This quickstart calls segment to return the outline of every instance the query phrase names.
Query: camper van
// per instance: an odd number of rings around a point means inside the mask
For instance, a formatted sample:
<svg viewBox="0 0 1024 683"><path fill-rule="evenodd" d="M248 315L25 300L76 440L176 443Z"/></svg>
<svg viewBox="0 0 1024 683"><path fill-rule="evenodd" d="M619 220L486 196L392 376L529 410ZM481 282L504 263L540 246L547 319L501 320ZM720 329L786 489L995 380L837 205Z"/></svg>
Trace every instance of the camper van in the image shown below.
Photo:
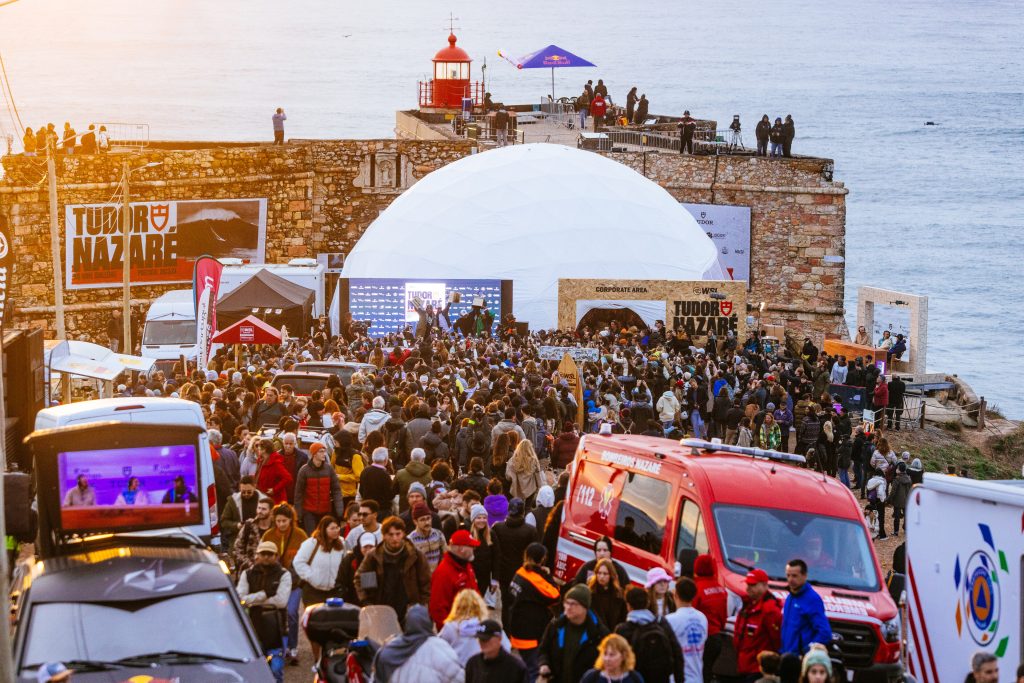
<svg viewBox="0 0 1024 683"><path fill-rule="evenodd" d="M185 400L173 398L140 397L136 398L115 398L86 401L44 409L36 415L35 430L47 430L109 421L138 424L157 425L191 425L201 430L198 436L199 472L196 494L200 499L201 517L196 523L183 528L208 544L219 532L213 463L202 410L198 404Z"/></svg>
<svg viewBox="0 0 1024 683"><path fill-rule="evenodd" d="M974 652L985 651L997 656L1001 680L1011 680L1024 659L1024 634L1022 630L1024 606L1024 481L981 481L926 472L922 483L911 490L906 513L907 667L919 683L942 683L964 679Z"/></svg>
<svg viewBox="0 0 1024 683"><path fill-rule="evenodd" d="M169 365L183 356L187 359L195 359L197 353L195 309L192 290L173 290L162 295L152 303L147 313L143 328L140 356L157 360L157 367L169 375Z"/></svg>
<svg viewBox="0 0 1024 683"><path fill-rule="evenodd" d="M729 619L726 631L730 634L745 593L744 576L755 566L767 572L775 595L786 597L785 565L797 556L807 562L813 587L821 596L846 668L857 672L859 679L885 681L900 675L900 626L897 608L886 588L860 505L849 489L835 479L798 466L802 456L691 439L680 441L631 435L587 435L582 438L572 465L555 560L555 577L572 581L584 563L592 559L594 543L604 535L614 541L613 558L625 567L631 581L642 585L648 570L659 566L674 576L691 575L696 556L706 554L713 558L719 581L728 593ZM735 654L729 640L713 671L720 676L735 675Z"/></svg>

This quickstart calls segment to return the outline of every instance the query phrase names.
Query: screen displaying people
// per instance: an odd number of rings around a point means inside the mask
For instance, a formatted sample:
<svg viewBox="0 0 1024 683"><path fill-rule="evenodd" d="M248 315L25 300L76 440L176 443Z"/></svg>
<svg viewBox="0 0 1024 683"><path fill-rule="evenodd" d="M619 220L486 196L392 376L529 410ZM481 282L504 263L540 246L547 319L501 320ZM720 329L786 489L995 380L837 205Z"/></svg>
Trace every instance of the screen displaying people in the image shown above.
<svg viewBox="0 0 1024 683"><path fill-rule="evenodd" d="M122 520L128 525L156 520L185 525L197 522L200 517L198 468L195 445L153 446L130 448L63 452L58 455L59 491L64 529L96 529L109 527L112 520Z"/></svg>

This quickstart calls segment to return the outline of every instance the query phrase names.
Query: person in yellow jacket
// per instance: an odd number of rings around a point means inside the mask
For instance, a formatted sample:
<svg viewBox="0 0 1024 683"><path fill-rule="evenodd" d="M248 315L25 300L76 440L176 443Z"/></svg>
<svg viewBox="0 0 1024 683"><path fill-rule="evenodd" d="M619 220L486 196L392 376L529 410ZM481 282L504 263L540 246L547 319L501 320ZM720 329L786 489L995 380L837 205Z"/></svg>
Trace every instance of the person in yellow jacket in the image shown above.
<svg viewBox="0 0 1024 683"><path fill-rule="evenodd" d="M335 450L333 461L335 470L340 481L343 504L344 508L351 502L355 500L361 475L364 468L364 460L358 451L344 448L340 443ZM345 450L351 451L345 454Z"/></svg>

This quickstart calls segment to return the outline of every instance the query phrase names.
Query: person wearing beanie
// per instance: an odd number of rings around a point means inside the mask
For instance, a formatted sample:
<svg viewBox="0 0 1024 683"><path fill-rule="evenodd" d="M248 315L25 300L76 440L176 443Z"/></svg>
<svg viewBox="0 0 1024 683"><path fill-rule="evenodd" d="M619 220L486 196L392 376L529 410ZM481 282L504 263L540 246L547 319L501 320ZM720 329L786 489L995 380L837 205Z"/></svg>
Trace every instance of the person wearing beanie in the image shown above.
<svg viewBox="0 0 1024 683"><path fill-rule="evenodd" d="M497 564L498 558L497 547L493 539L486 509L482 504L477 503L472 505L470 510L468 531L473 538L479 541L480 545L474 549L474 554L472 562L478 586L478 590L482 593L491 587L498 590L497 573Z"/></svg>
<svg viewBox="0 0 1024 683"><path fill-rule="evenodd" d="M563 597L563 613L549 622L542 637L538 652L539 675L546 677L549 683L576 683L591 669L599 654L598 647L609 631L589 608L591 597L589 588L582 584L576 584Z"/></svg>
<svg viewBox="0 0 1024 683"><path fill-rule="evenodd" d="M419 482L412 482L406 495L406 502L409 508L399 516L408 530L413 530L417 524L412 511L418 504L422 504L427 507L431 516L432 523L432 527L436 529L443 530L440 517L437 513L429 509L426 487Z"/></svg>
<svg viewBox="0 0 1024 683"><path fill-rule="evenodd" d="M385 518L392 513L393 501L394 497L391 478L387 470L388 452L385 447L377 447L372 454L372 465L363 469L360 476L359 493L361 500L375 500L379 507L379 518ZM361 457L357 453L355 457Z"/></svg>
<svg viewBox="0 0 1024 683"><path fill-rule="evenodd" d="M298 520L307 534L311 534L325 515L332 515L338 519L342 518L343 506L340 482L334 469L326 460L327 452L325 446L319 442L313 442L309 448L310 460L300 468L297 476L295 488L295 507Z"/></svg>
<svg viewBox="0 0 1024 683"><path fill-rule="evenodd" d="M923 464L919 458L914 458L911 462L908 468L908 474L913 484L921 484L923 481Z"/></svg>
<svg viewBox="0 0 1024 683"><path fill-rule="evenodd" d="M511 596L509 592L509 586L515 574L522 565L525 551L530 544L539 541L538 533L535 528L525 523L525 504L520 498L514 498L509 504L507 519L492 526L491 533L498 549L497 572L497 579L502 589L503 614L502 623L507 623L509 608L511 604Z"/></svg>
<svg viewBox="0 0 1024 683"><path fill-rule="evenodd" d="M821 646L815 645L804 656L801 665L801 683L830 683L832 672L832 663L827 651Z"/></svg>
<svg viewBox="0 0 1024 683"><path fill-rule="evenodd" d="M426 503L417 503L410 509L410 517L414 526L413 530L408 536L409 541L423 554L426 559L431 572L435 570L440 562L442 556L447 549L447 544L443 532L439 529L432 527L433 515Z"/></svg>
<svg viewBox="0 0 1024 683"><path fill-rule="evenodd" d="M393 493L399 497L399 507L401 514L409 510L408 494L412 485L418 483L424 487L423 494L426 494L425 486L429 483L431 479L429 466L424 463L425 453L422 448L413 448L410 455L410 460L408 464L397 472L394 479Z"/></svg>

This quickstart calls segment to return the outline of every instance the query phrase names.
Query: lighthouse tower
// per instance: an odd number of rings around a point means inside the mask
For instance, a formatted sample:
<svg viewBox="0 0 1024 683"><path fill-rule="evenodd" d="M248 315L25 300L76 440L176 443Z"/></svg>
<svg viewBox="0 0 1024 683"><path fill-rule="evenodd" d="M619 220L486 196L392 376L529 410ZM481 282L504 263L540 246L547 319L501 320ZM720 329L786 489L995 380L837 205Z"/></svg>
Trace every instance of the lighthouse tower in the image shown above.
<svg viewBox="0 0 1024 683"><path fill-rule="evenodd" d="M470 98L474 106L483 101L482 85L478 82L471 82L471 59L465 51L456 45L457 39L453 32L449 34L448 46L438 51L433 58L433 78L429 81L419 83L419 108L462 109L464 98Z"/></svg>

